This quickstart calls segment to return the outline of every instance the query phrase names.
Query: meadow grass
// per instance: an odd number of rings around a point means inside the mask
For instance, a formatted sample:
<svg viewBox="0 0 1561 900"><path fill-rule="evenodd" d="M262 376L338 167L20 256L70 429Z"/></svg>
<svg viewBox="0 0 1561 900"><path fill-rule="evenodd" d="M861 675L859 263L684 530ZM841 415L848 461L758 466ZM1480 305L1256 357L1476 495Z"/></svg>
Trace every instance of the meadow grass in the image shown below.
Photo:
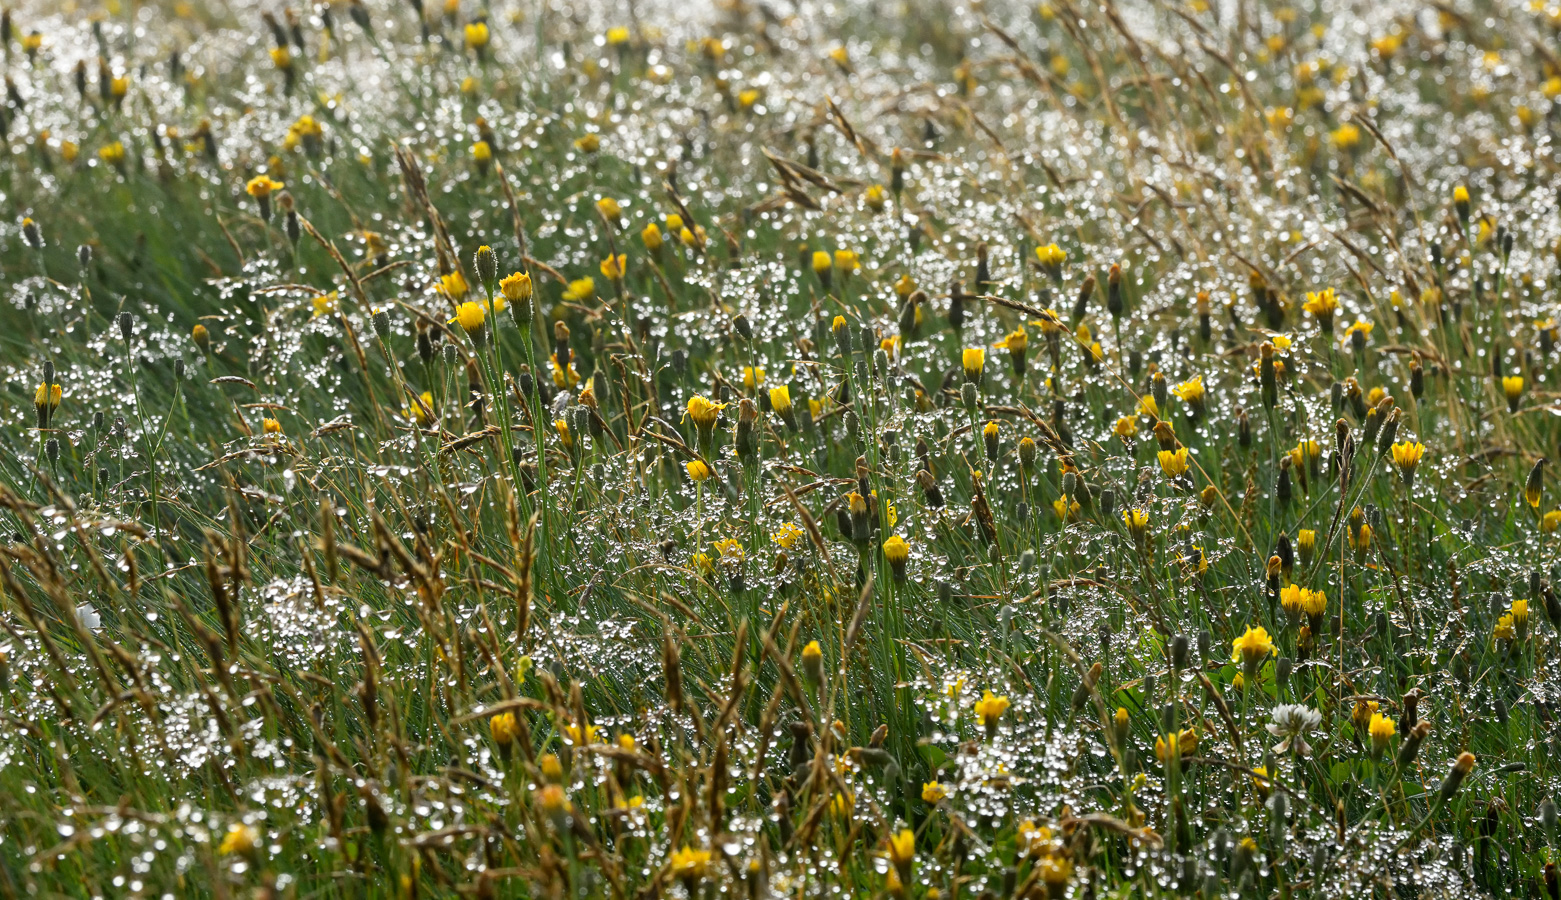
<svg viewBox="0 0 1561 900"><path fill-rule="evenodd" d="M6 79L0 317L0 897L1331 897L1561 896L1556 866L1558 506L1544 459L1558 444L1556 366L1561 8L1538 3L975 2L706 4L510 2L112 3L25 3L0 17Z"/></svg>

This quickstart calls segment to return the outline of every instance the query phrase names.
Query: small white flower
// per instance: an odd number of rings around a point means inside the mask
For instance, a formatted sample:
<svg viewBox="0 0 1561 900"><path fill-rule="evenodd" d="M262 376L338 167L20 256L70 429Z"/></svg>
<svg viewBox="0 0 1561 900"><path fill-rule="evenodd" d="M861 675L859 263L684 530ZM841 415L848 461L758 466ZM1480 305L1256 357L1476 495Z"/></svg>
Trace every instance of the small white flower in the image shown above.
<svg viewBox="0 0 1561 900"><path fill-rule="evenodd" d="M101 617L89 601L78 606L75 611L77 617L83 627L89 630L96 631L102 628Z"/></svg>
<svg viewBox="0 0 1561 900"><path fill-rule="evenodd" d="M1293 747L1297 755L1309 755L1310 749L1303 735L1320 725L1322 717L1319 713L1303 705L1297 704L1286 704L1275 708L1272 714L1272 722L1265 727L1271 735L1284 738L1273 750L1278 753L1285 753Z"/></svg>

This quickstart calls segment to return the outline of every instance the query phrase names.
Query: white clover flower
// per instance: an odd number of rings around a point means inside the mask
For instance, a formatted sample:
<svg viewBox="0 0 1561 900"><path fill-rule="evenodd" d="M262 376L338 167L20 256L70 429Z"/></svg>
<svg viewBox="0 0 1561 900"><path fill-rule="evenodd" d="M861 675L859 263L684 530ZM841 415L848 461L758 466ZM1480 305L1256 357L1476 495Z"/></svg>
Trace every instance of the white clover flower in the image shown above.
<svg viewBox="0 0 1561 900"><path fill-rule="evenodd" d="M1276 753L1285 753L1293 747L1297 755L1309 755L1311 749L1304 738L1305 734L1318 726L1322 718L1320 714L1306 706L1298 704L1286 704L1275 708L1272 714L1272 722L1266 726L1270 734L1284 739L1273 748Z"/></svg>

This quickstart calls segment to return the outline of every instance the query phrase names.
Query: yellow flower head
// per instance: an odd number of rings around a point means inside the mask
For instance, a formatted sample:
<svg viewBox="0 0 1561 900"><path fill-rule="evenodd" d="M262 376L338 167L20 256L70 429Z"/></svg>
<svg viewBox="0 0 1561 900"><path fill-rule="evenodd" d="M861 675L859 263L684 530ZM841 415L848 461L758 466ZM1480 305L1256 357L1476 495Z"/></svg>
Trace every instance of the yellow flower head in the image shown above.
<svg viewBox="0 0 1561 900"><path fill-rule="evenodd" d="M1019 353L1027 350L1027 331L1022 327L1004 336L1003 340L993 345L995 349L1005 349L1013 353Z"/></svg>
<svg viewBox="0 0 1561 900"><path fill-rule="evenodd" d="M669 863L671 872L675 877L687 881L697 881L706 877L712 857L711 851L700 848L692 848L686 845L673 853Z"/></svg>
<svg viewBox="0 0 1561 900"><path fill-rule="evenodd" d="M1171 392L1186 403L1198 403L1203 401L1205 392L1201 376L1195 376L1189 380L1171 388Z"/></svg>
<svg viewBox="0 0 1561 900"><path fill-rule="evenodd" d="M1233 641L1233 662L1242 662L1249 666L1254 666L1264 660L1274 649L1274 645L1266 629L1261 626L1253 627L1249 626L1244 634Z"/></svg>
<svg viewBox="0 0 1561 900"><path fill-rule="evenodd" d="M35 406L49 409L51 412L59 407L62 399L62 386L57 383L50 385L40 383L35 392Z"/></svg>
<svg viewBox="0 0 1561 900"><path fill-rule="evenodd" d="M458 305L455 320L464 331L470 336L476 335L485 326L486 310L482 304L471 300Z"/></svg>
<svg viewBox="0 0 1561 900"><path fill-rule="evenodd" d="M468 292L469 288L463 274L457 270L441 277L439 291L453 302L460 302Z"/></svg>
<svg viewBox="0 0 1561 900"><path fill-rule="evenodd" d="M1308 292L1302 309L1322 321L1331 322L1332 318L1337 311L1339 304L1335 289L1329 288L1319 292Z"/></svg>
<svg viewBox="0 0 1561 900"><path fill-rule="evenodd" d="M1189 466L1188 452L1186 447L1179 447L1174 450L1161 450L1158 454L1158 460L1163 473L1170 478L1175 478L1183 476L1188 472Z"/></svg>
<svg viewBox="0 0 1561 900"><path fill-rule="evenodd" d="M595 296L595 280L589 277L571 280L563 295L563 299L568 302L586 302Z"/></svg>
<svg viewBox="0 0 1561 900"><path fill-rule="evenodd" d="M896 565L903 564L908 558L910 550L906 541L900 535L894 535L883 542L882 548L886 559Z"/></svg>
<svg viewBox="0 0 1561 900"><path fill-rule="evenodd" d="M921 798L924 802L935 805L944 799L948 796L948 790L944 785L936 781L928 782L922 784Z"/></svg>
<svg viewBox="0 0 1561 900"><path fill-rule="evenodd" d="M247 195L257 198L267 197L272 193L283 188L283 183L274 180L266 175L258 175L248 181L245 188Z"/></svg>
<svg viewBox="0 0 1561 900"><path fill-rule="evenodd" d="M596 207L604 217L611 221L616 221L622 217L622 209L620 203L616 200L610 197L602 197L596 201Z"/></svg>
<svg viewBox="0 0 1561 900"><path fill-rule="evenodd" d="M979 379L984 369L985 357L985 349L981 347L965 348L962 353L962 367L967 379L973 380Z"/></svg>
<svg viewBox="0 0 1561 900"><path fill-rule="evenodd" d="M833 261L833 267L838 271L844 274L855 272L860 266L860 260L856 251L847 249L838 249L834 252Z"/></svg>
<svg viewBox="0 0 1561 900"><path fill-rule="evenodd" d="M218 851L219 855L243 855L252 852L259 843L259 831L252 826L245 824L236 823L231 825L219 846Z"/></svg>
<svg viewBox="0 0 1561 900"><path fill-rule="evenodd" d="M490 734L496 744L502 747L507 747L515 741L519 732L515 714L511 711L492 716L489 721Z"/></svg>
<svg viewBox="0 0 1561 900"><path fill-rule="evenodd" d="M755 390L757 386L762 385L765 379L766 373L764 367L745 366L743 369L743 383L746 390L751 391Z"/></svg>
<svg viewBox="0 0 1561 900"><path fill-rule="evenodd" d="M701 396L692 396L687 403L684 418L693 420L694 424L703 431L714 427L721 410L725 408L726 404L715 402Z"/></svg>
<svg viewBox="0 0 1561 900"><path fill-rule="evenodd" d="M1525 381L1522 375L1512 375L1503 377L1501 383L1504 394L1509 402L1517 400L1523 393L1525 386Z"/></svg>
<svg viewBox="0 0 1561 900"><path fill-rule="evenodd" d="M708 465L700 459L695 459L687 462L685 466L690 479L697 483L702 483L712 477L712 473Z"/></svg>
<svg viewBox="0 0 1561 900"><path fill-rule="evenodd" d="M435 417L434 411L434 399L432 393L425 391L419 397L421 404L414 403L409 405L406 410L406 418L420 425L425 426L431 424Z"/></svg>
<svg viewBox="0 0 1561 900"><path fill-rule="evenodd" d="M1010 700L1005 696L995 695L989 690L984 690L982 698L975 702L974 712L984 725L989 728L995 725L1010 706Z"/></svg>
<svg viewBox="0 0 1561 900"><path fill-rule="evenodd" d="M1035 254L1040 265L1049 270L1054 269L1061 266L1065 260L1067 255L1055 242L1035 248Z"/></svg>
<svg viewBox="0 0 1561 900"><path fill-rule="evenodd" d="M660 229L655 222L650 222L642 231L640 237L646 249L654 253L660 249L664 242L664 238Z"/></svg>
<svg viewBox="0 0 1561 900"><path fill-rule="evenodd" d="M801 527L790 521L782 525L772 534L771 541L786 550L793 550L806 532Z"/></svg>
<svg viewBox="0 0 1561 900"><path fill-rule="evenodd" d="M516 272L500 280L499 287L504 297L511 302L518 302L531 299L534 290L532 280L529 274Z"/></svg>
<svg viewBox="0 0 1561 900"><path fill-rule="evenodd" d="M618 254L616 255L609 255L601 262L600 267L603 276L613 281L622 280L626 271L626 254Z"/></svg>
<svg viewBox="0 0 1561 900"><path fill-rule="evenodd" d="M491 37L489 29L486 22L479 21L466 24L464 30L464 38L466 46L473 50L481 50L489 44Z"/></svg>
<svg viewBox="0 0 1561 900"><path fill-rule="evenodd" d="M560 364L557 353L552 353L550 359L553 382L558 388L571 388L580 382L581 377L571 361L567 367Z"/></svg>
<svg viewBox="0 0 1561 900"><path fill-rule="evenodd" d="M887 838L887 854L891 863L898 867L902 868L908 865L915 859L915 839L914 832L909 829L903 829Z"/></svg>
<svg viewBox="0 0 1561 900"><path fill-rule="evenodd" d="M1392 460L1396 466L1402 470L1412 471L1420 464L1425 448L1422 443L1410 441L1394 443L1391 447Z"/></svg>

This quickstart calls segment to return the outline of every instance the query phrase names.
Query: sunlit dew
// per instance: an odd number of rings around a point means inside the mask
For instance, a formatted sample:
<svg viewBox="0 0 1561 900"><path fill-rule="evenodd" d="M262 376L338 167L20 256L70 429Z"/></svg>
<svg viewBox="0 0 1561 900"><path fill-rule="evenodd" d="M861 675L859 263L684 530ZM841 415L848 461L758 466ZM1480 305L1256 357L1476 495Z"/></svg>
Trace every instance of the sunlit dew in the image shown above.
<svg viewBox="0 0 1561 900"><path fill-rule="evenodd" d="M1073 10L1054 4L527 5L19 8L6 17L8 181L3 428L0 778L13 802L0 849L26 890L167 895L216 878L226 892L317 892L383 872L384 893L1077 897L1147 890L1186 896L1543 893L1554 830L1554 650L1561 506L1554 488L1557 241L1553 129L1561 72L1543 48L1561 19L1547 7L1349 8L1333 4Z"/></svg>

